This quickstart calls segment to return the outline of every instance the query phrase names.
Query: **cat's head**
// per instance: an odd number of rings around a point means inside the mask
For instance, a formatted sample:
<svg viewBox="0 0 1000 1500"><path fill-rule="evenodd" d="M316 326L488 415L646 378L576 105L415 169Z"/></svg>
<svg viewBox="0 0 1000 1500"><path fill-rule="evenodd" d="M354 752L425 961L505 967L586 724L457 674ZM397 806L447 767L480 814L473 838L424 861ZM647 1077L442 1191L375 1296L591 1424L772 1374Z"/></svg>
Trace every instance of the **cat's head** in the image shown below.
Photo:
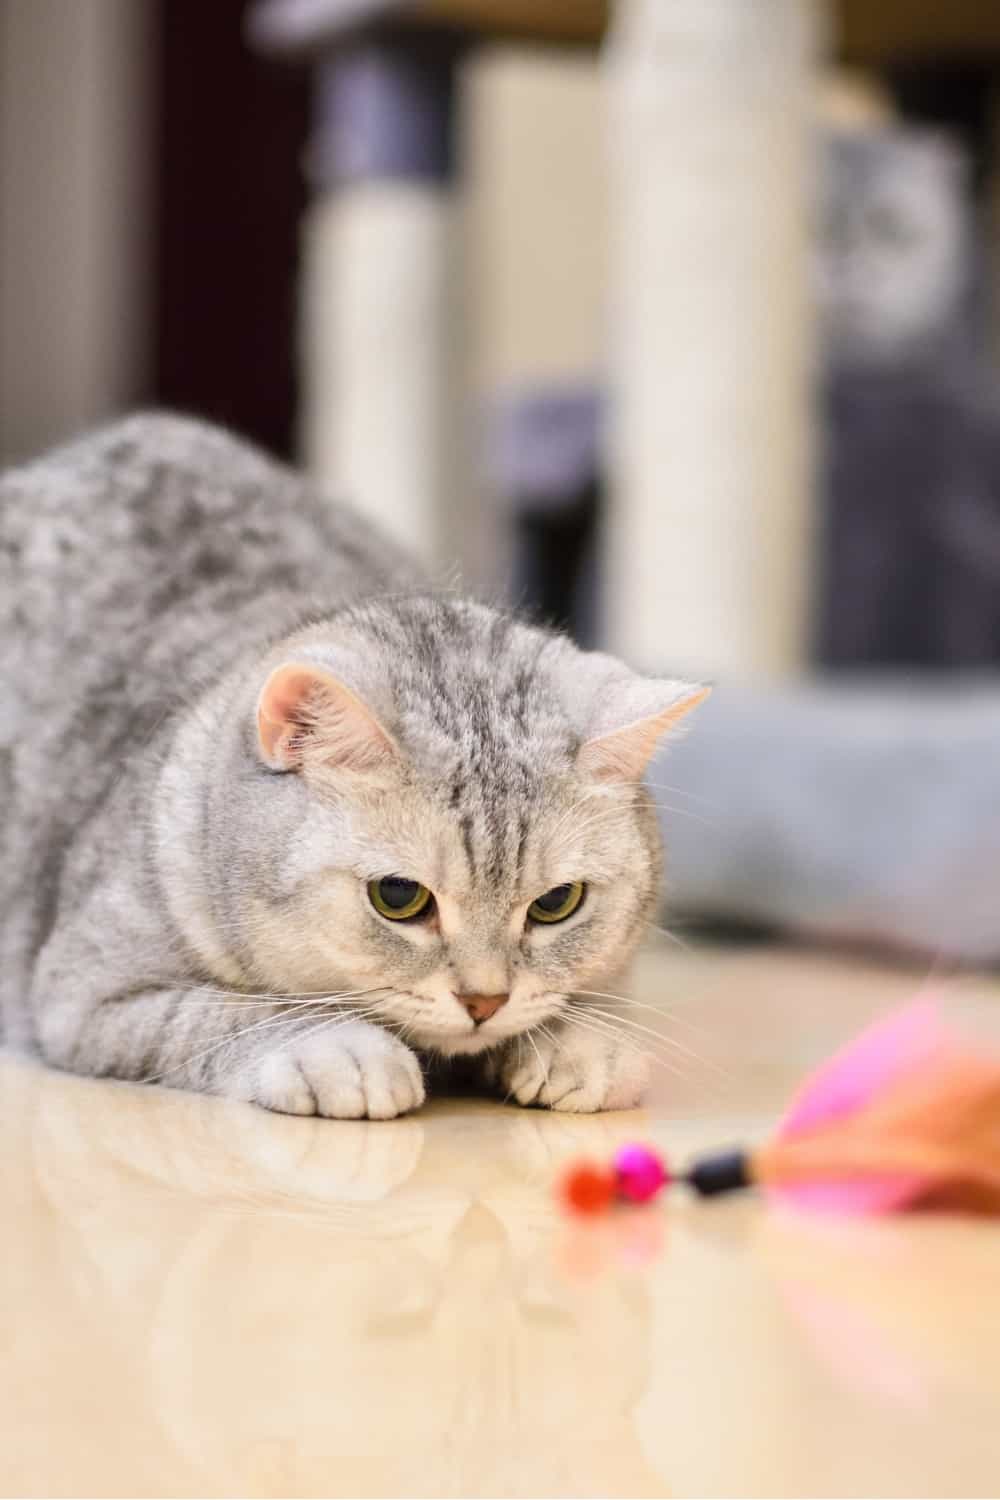
<svg viewBox="0 0 1000 1500"><path fill-rule="evenodd" d="M814 260L821 329L827 353L835 360L863 363L897 360L937 338L954 323L969 279L970 249L966 160L957 144L941 133L886 129L831 134L824 142Z"/></svg>
<svg viewBox="0 0 1000 1500"><path fill-rule="evenodd" d="M475 604L426 599L370 604L292 637L264 663L243 704L238 767L230 766L209 816L213 885L221 895L219 931L257 986L279 994L358 990L357 1009L396 1026L412 1044L448 1054L480 1051L557 1013L574 990L599 989L626 966L657 903L661 860L656 818L641 777L654 747L707 691L681 682L644 679L608 656L580 652L566 640Z"/></svg>

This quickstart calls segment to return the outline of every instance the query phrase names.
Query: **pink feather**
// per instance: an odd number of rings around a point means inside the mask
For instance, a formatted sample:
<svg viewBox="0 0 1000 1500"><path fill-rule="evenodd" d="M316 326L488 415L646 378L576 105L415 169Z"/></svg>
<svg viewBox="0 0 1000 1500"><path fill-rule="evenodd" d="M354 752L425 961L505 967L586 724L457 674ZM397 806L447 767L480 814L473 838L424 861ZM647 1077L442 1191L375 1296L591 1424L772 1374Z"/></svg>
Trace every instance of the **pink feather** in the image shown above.
<svg viewBox="0 0 1000 1500"><path fill-rule="evenodd" d="M938 1005L929 999L912 1002L875 1023L818 1068L802 1086L782 1120L776 1137L780 1141L802 1135L821 1125L855 1114L886 1088L911 1071L926 1064L949 1048L953 1039L941 1019ZM897 1174L861 1180L784 1186L770 1190L777 1196L798 1206L847 1213L876 1213L894 1211L915 1197L925 1185L924 1178Z"/></svg>

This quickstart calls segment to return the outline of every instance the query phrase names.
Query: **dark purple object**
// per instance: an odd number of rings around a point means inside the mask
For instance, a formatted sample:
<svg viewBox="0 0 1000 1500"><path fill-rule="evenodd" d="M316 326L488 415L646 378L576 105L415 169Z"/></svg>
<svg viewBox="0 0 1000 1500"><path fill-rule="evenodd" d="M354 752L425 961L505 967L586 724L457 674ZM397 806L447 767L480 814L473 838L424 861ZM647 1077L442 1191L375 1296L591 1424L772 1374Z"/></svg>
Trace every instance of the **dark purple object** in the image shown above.
<svg viewBox="0 0 1000 1500"><path fill-rule="evenodd" d="M447 181L454 171L453 131L455 66L462 42L451 36L419 34L403 43L401 38L364 40L330 53L317 67L314 130L309 159L310 176L322 188L371 179Z"/></svg>

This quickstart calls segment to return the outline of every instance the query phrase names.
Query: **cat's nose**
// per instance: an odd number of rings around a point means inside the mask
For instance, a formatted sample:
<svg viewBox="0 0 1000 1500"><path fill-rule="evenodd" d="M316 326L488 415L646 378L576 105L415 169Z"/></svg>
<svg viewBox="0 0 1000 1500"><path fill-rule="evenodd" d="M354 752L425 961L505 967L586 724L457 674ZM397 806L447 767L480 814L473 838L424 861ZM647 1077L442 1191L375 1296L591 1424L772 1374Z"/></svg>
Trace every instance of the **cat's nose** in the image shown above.
<svg viewBox="0 0 1000 1500"><path fill-rule="evenodd" d="M508 994L485 995L481 994L459 994L456 998L467 1011L474 1022L478 1025L490 1018L508 1001Z"/></svg>

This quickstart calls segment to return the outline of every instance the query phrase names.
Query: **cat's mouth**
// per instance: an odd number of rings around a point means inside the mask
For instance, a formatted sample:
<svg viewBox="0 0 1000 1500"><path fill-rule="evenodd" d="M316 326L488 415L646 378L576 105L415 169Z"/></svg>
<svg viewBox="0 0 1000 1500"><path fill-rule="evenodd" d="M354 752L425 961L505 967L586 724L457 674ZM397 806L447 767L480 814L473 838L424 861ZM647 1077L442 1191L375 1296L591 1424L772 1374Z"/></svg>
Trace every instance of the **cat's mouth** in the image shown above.
<svg viewBox="0 0 1000 1500"><path fill-rule="evenodd" d="M442 1025L417 1025L407 1024L403 1029L403 1034L407 1042L421 1050L433 1051L446 1056L468 1056L485 1052L498 1045L516 1033L510 1030L503 1030L487 1022L479 1026L471 1026L467 1029Z"/></svg>
<svg viewBox="0 0 1000 1500"><path fill-rule="evenodd" d="M527 1032L558 1013L566 998L560 994L541 991L531 996L510 1000L487 1019L477 1023L470 1017L460 1014L443 1017L433 1013L441 1008L441 1000L414 993L399 997L412 1003L413 1009L408 1015L396 1018L402 1040L420 1050L433 1051L445 1056L470 1056L484 1053Z"/></svg>

